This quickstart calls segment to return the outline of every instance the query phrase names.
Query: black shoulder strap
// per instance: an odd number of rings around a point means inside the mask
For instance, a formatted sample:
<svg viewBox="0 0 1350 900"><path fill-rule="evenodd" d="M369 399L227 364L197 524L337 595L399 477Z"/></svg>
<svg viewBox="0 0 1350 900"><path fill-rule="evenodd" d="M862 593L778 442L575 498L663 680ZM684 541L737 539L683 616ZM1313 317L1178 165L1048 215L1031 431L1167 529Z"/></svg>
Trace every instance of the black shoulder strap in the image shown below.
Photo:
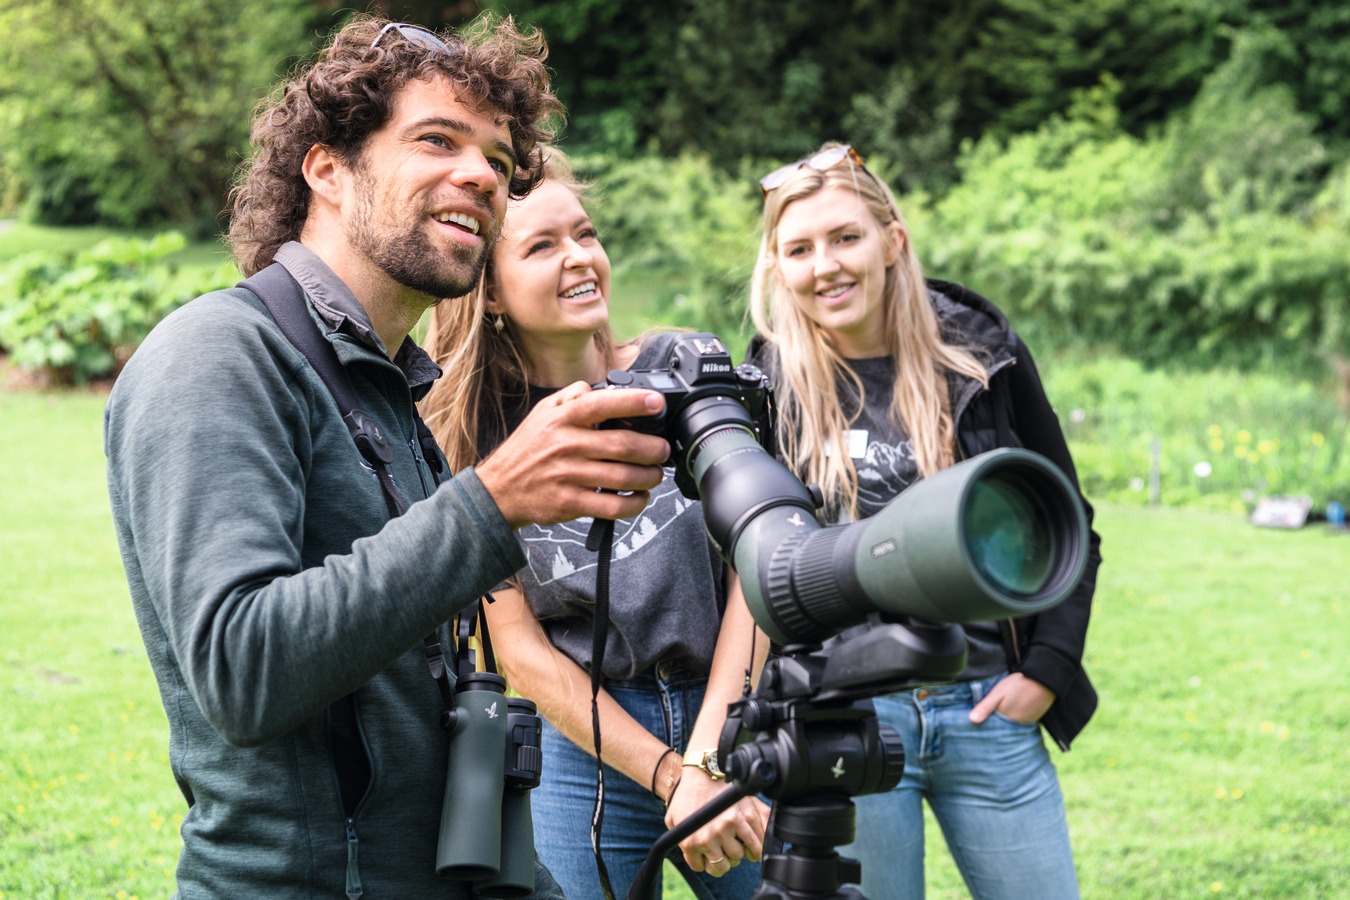
<svg viewBox="0 0 1350 900"><path fill-rule="evenodd" d="M407 509L387 469L394 457L382 430L359 408L354 387L333 346L323 335L310 313L301 286L280 263L274 263L237 285L252 292L261 299L288 340L304 355L331 393L357 448L376 473L384 493L390 517L400 516ZM450 692L439 640L433 633L424 640L430 672L446 696ZM441 469L434 451L434 441L420 416L414 414L420 441L435 478Z"/></svg>
<svg viewBox="0 0 1350 900"><path fill-rule="evenodd" d="M238 285L257 295L264 303L289 341L303 353L337 402L344 421L359 451L379 475L394 516L407 510L389 478L387 468L394 457L382 430L359 407L354 388L331 343L324 337L309 312L301 286L280 263L274 263Z"/></svg>

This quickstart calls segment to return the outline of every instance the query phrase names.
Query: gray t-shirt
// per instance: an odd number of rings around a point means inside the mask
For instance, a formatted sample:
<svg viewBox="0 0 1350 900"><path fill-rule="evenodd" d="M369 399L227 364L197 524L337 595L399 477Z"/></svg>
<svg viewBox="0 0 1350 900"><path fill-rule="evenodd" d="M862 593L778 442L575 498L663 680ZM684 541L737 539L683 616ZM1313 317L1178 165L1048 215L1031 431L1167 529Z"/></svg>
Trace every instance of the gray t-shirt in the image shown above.
<svg viewBox="0 0 1350 900"><path fill-rule="evenodd" d="M651 492L651 502L637 517L616 521L609 577L609 618L602 674L609 680L629 680L659 663L678 663L696 674L709 674L724 605L725 565L708 540L700 503L684 498L674 482L674 468L666 468L664 481ZM591 663L598 555L584 546L593 521L587 518L550 526L528 525L518 530L517 537L528 564L516 574L526 599L554 646L589 672ZM532 387L511 398L517 408L507 411L508 429L517 425L527 409L554 391ZM660 347L644 347L632 368L651 368L661 364Z"/></svg>
<svg viewBox="0 0 1350 900"><path fill-rule="evenodd" d="M859 482L858 504L860 517L867 518L874 515L919 478L910 436L892 422L889 413L896 376L893 359L885 357L847 360L847 364L863 384L862 403L849 382L840 386L840 400L847 418L857 411L845 443L853 459ZM963 624L969 647L967 666L959 681L973 681L1007 671L1007 662L997 625L994 621Z"/></svg>

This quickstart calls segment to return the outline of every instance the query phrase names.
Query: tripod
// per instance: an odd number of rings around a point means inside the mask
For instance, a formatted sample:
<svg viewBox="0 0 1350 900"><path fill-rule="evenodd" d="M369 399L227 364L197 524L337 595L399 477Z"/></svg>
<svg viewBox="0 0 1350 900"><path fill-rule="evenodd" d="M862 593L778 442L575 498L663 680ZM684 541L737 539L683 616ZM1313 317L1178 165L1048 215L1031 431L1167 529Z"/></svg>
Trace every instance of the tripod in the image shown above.
<svg viewBox="0 0 1350 900"><path fill-rule="evenodd" d="M840 856L835 849L839 845L851 843L855 835L855 806L847 798L823 798L776 806L770 828L774 841L781 845L785 841L791 846L786 851L766 854L763 860L761 885L752 896L756 900L807 900L813 898L848 900L862 900L863 895L857 888L843 887L847 883L858 883L861 878L861 865L857 860Z"/></svg>
<svg viewBox="0 0 1350 900"><path fill-rule="evenodd" d="M758 792L776 800L767 831L761 883L751 900L866 900L859 889L845 886L861 880L861 863L839 855L835 848L854 841L857 813L850 797L887 791L900 783L905 753L898 733L878 723L870 697L954 679L964 667L967 653L961 627L914 622L904 625L873 619L820 645L792 645L766 664L757 692L731 705L718 750L730 787L656 842L629 891L628 900L649 898L663 858L685 838L741 798Z"/></svg>

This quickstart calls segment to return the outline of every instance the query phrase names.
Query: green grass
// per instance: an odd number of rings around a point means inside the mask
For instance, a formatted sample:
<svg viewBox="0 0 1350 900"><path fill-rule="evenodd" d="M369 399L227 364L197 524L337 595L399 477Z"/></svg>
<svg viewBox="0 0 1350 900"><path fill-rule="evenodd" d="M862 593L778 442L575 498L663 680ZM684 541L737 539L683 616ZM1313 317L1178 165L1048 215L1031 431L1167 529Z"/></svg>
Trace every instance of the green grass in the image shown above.
<svg viewBox="0 0 1350 900"><path fill-rule="evenodd" d="M143 897L167 896L176 854L176 824L184 807L167 769L166 726L122 579L102 477L100 421L104 398L94 393L0 395L0 468L0 510L0 668L0 890L4 897L117 897L122 890Z"/></svg>
<svg viewBox="0 0 1350 900"><path fill-rule="evenodd" d="M0 223L0 263L29 252L39 251L54 252L84 250L108 238L150 238L162 229L132 230L96 226L82 227L61 227L37 225L9 220ZM218 240L195 241L166 258L168 262L184 268L212 269L229 258L228 249Z"/></svg>
<svg viewBox="0 0 1350 900"><path fill-rule="evenodd" d="M1100 712L1069 754L1057 754L1085 898L1233 897L1335 897L1350 883L1350 779L1344 774L1350 706L1343 691L1350 539L1314 526L1292 532L1257 529L1227 512L1103 505L1098 512L1105 556L1086 661L1103 698ZM167 768L165 722L126 595L104 493L100 425L103 396L83 392L0 394L0 654L0 898L157 898L169 894L183 804ZM929 879L933 899L965 896L936 833L930 834ZM668 879L667 898L692 896Z"/></svg>

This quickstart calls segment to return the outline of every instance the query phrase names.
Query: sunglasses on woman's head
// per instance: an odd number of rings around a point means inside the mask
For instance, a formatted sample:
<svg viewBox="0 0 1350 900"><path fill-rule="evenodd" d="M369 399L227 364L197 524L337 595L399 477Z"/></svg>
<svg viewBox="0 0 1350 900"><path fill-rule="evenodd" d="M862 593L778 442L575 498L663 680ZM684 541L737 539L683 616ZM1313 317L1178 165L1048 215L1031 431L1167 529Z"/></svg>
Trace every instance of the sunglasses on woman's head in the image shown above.
<svg viewBox="0 0 1350 900"><path fill-rule="evenodd" d="M803 167L808 167L816 171L823 172L837 165L845 159L850 159L860 168L866 168L863 159L850 145L842 145L821 150L812 155L774 170L759 180L764 196L784 183L795 172Z"/></svg>
<svg viewBox="0 0 1350 900"><path fill-rule="evenodd" d="M395 32L405 40L427 49L448 51L448 45L431 30L418 25L406 23L390 22L383 27L371 44L371 49L376 48L389 32Z"/></svg>

